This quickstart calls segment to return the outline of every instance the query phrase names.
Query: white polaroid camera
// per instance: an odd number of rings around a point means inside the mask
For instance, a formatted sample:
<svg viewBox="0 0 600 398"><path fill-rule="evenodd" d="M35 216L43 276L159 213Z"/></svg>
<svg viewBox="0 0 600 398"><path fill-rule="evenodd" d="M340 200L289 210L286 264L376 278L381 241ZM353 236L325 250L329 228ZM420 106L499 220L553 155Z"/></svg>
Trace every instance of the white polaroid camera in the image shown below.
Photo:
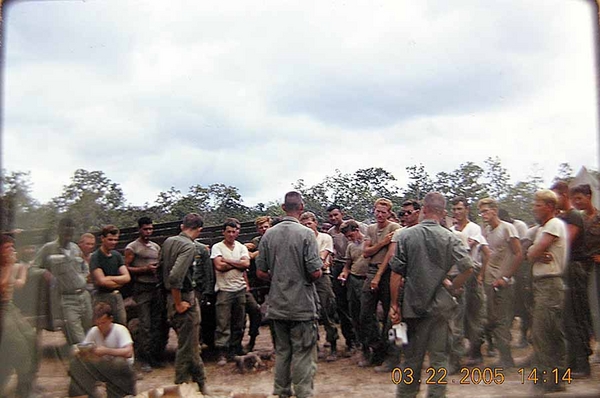
<svg viewBox="0 0 600 398"><path fill-rule="evenodd" d="M388 337L390 342L394 342L398 346L400 346L408 344L407 330L407 326L405 322L400 322L400 323L393 325L391 329L388 332Z"/></svg>

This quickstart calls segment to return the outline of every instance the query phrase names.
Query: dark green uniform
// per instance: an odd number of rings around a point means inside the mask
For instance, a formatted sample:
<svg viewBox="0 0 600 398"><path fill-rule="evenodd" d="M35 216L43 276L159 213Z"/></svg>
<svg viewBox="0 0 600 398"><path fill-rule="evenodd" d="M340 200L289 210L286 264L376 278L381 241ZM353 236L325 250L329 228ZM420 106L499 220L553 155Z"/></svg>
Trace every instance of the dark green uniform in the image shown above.
<svg viewBox="0 0 600 398"><path fill-rule="evenodd" d="M401 368L414 373L414 383L399 383L396 397L416 397L421 385L416 382L420 377L424 356L428 351L430 367L437 369L448 368L448 348L449 316L457 304L442 283L453 264L462 272L472 267L472 262L461 241L451 232L434 221L426 219L419 224L400 232L396 253L390 262L391 270L405 277L404 292L402 304L402 317L408 328L408 344L405 350L405 360ZM428 397L445 397L446 386L441 384L429 385Z"/></svg>
<svg viewBox="0 0 600 398"><path fill-rule="evenodd" d="M317 313L315 287L310 281L309 275L321 269L322 262L319 256L317 242L313 231L299 224L296 218L285 216L282 221L267 231L261 240L257 262L257 269L271 274L271 286L268 299L267 318L273 321L276 343L276 357L274 391L275 395L295 395L300 398L312 396L314 376L316 372L316 323Z"/></svg>
<svg viewBox="0 0 600 398"><path fill-rule="evenodd" d="M76 344L82 342L87 332L92 326L92 306L90 294L86 289L86 279L89 273L89 269L83 259L81 251L75 243L69 242L65 248L61 248L59 242L55 241L46 243L36 255L35 262L36 266L49 270L57 280L60 297L60 306L58 313L63 321L65 334L69 344Z"/></svg>
<svg viewBox="0 0 600 398"><path fill-rule="evenodd" d="M161 263L163 274L163 280L168 293L167 298L167 310L169 321L177 333L178 341L175 363L175 383L180 384L191 380L203 386L205 382L205 375L204 366L200 354L199 344L200 316L199 306L195 296L194 266L193 266L196 254L196 246L193 240L183 233L169 238L163 244L161 255ZM183 313L177 313L171 292L171 288L181 290L181 299L190 303L191 307Z"/></svg>

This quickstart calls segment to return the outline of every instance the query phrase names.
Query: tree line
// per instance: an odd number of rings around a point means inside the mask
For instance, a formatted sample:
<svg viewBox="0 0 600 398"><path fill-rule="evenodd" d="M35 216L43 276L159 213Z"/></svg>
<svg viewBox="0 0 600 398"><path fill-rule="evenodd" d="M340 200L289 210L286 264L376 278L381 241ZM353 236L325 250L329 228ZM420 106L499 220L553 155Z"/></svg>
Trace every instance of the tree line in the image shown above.
<svg viewBox="0 0 600 398"><path fill-rule="evenodd" d="M188 212L198 212L204 216L206 225L218 225L227 217L235 217L242 221L250 221L260 215L281 216L280 200L276 200L247 207L237 187L216 183L205 186L199 184L190 186L186 193L174 187L159 193L154 202L139 206L129 205L119 184L114 182L101 171L90 171L79 169L74 172L69 184L64 186L60 195L45 203L41 203L31 196L30 172L20 171L4 171L2 177L3 189L0 197L2 230L21 229L41 229L54 228L59 218L70 216L80 228L78 232L95 231L107 224L114 224L120 227L134 226L140 216L149 216L156 222L178 221ZM333 203L340 205L348 215L362 221L372 220L372 203L379 197L389 198L397 209L407 199L422 199L429 191L439 191L449 199L456 196L464 196L471 203L488 196L495 198L515 218L523 220L529 224L533 222L531 211L533 194L545 185L543 179L534 172L525 180L512 183L508 172L497 157L487 159L480 165L470 161L461 164L454 170L430 175L422 164L407 166L408 182L405 187L400 187L395 176L383 168L375 167L360 169L352 173L343 173L337 170L331 175L326 176L319 183L309 186L301 178L290 186L304 195L306 209L313 212L323 221L327 220L326 207ZM555 179L569 180L573 178L573 170L567 162L559 166ZM472 207L471 219L477 220L476 208Z"/></svg>

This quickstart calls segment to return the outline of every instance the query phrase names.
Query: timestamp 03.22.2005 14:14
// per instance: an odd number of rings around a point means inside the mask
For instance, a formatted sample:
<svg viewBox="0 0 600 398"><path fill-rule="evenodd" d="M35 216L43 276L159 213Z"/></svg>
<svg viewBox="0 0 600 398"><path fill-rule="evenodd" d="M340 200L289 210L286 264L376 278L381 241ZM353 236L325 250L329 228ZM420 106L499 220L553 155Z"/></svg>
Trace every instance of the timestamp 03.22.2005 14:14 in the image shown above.
<svg viewBox="0 0 600 398"><path fill-rule="evenodd" d="M426 384L456 384L463 385L472 384L499 385L505 383L505 370L502 368L493 368L489 367L481 368L475 367L471 368L463 367L455 378L449 378L448 372L446 368L436 368L430 367L425 370L426 377L422 380L411 368L404 368L396 367L391 372L391 379L394 384L410 384L423 382ZM562 369L553 367L550 371L540 370L534 367L530 369L520 368L516 371L522 384L529 383L538 384L553 383L558 384L564 382L570 384L572 380L570 368Z"/></svg>

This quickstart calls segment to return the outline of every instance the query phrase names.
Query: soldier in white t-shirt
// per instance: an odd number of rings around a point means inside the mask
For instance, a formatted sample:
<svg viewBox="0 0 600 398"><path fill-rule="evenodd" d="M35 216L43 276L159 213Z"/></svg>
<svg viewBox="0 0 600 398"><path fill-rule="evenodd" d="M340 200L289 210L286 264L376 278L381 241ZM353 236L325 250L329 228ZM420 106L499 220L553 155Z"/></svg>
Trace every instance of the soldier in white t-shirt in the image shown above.
<svg viewBox="0 0 600 398"><path fill-rule="evenodd" d="M83 342L77 345L78 348L69 370L71 378L69 393L70 397L85 395L96 396L96 382L101 381L106 383L107 394L108 398L113 398L136 395L136 376L133 368L134 358L133 341L128 329L124 326L113 322L113 311L110 305L104 302L98 302L94 308L93 318L95 326L89 330Z"/></svg>
<svg viewBox="0 0 600 398"><path fill-rule="evenodd" d="M222 366L226 364L228 356L239 355L243 354L242 343L245 319L246 291L246 281L243 275L251 263L247 247L236 240L240 232L240 222L234 218L227 218L223 225L224 240L214 245L211 251L211 256L215 270L216 284L215 289L216 295L216 317L215 346L219 352L218 365Z"/></svg>
<svg viewBox="0 0 600 398"><path fill-rule="evenodd" d="M485 302L482 281L483 276L481 272L482 263L486 264L489 257L489 249L485 240L482 236L482 232L480 226L469 220L469 205L466 197L458 196L451 201L453 214L456 223L449 228L459 237L474 263L474 272L465 284L464 291L458 298L458 304L456 315L451 321L451 329L452 339L450 359L450 367L454 366L454 370L459 370L461 351L464 347L462 339L466 337L470 343L470 348L466 364L470 366L481 364L483 360L481 352L481 346L483 342L483 332L484 306ZM449 273L449 278L453 279L459 272L454 265Z"/></svg>
<svg viewBox="0 0 600 398"><path fill-rule="evenodd" d="M567 264L567 234L565 225L563 221L555 217L556 209L558 200L555 193L549 190L537 191L534 197L533 215L540 226L535 237L533 244L527 251L527 258L532 264L532 285L534 300L532 335L534 354L534 361L533 365L539 374L548 375L546 383L537 383L536 387L547 392L563 391L565 389L564 380L571 377L571 370L566 368L566 353L563 314L563 310L565 295L565 286L563 280Z"/></svg>

